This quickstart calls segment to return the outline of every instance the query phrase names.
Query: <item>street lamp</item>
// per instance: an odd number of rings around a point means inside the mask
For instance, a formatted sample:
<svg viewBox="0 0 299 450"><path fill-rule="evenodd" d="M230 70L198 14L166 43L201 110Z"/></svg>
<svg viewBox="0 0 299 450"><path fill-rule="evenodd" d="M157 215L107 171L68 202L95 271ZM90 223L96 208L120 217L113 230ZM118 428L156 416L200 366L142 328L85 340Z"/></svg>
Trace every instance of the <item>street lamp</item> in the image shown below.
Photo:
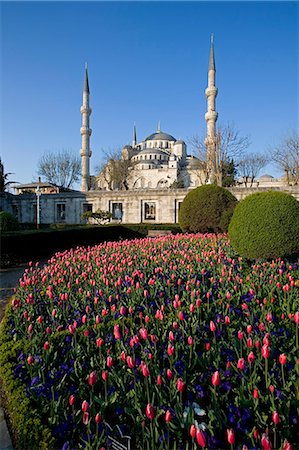
<svg viewBox="0 0 299 450"><path fill-rule="evenodd" d="M37 229L39 229L40 225L40 200L41 192L40 185L38 185L36 190L37 202Z"/></svg>

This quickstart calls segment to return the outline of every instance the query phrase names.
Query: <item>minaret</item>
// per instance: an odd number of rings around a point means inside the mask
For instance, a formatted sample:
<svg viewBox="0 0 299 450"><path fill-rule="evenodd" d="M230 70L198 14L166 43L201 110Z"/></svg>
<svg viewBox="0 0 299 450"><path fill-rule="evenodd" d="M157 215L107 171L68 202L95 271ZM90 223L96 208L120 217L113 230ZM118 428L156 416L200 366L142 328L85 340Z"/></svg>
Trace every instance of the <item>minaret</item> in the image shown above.
<svg viewBox="0 0 299 450"><path fill-rule="evenodd" d="M134 121L133 137L132 146L134 148L135 148L137 144L136 125Z"/></svg>
<svg viewBox="0 0 299 450"><path fill-rule="evenodd" d="M217 87L215 85L215 77L216 73L214 51L214 37L212 33L211 37L211 41L210 56L208 72L208 86L205 92L207 99L207 111L205 115L205 119L207 123L207 135L205 139L205 144L207 151L207 157L208 183L215 183L217 180L217 168L218 164L217 159L217 155L216 122L218 117L218 113L216 111L216 98L218 91Z"/></svg>
<svg viewBox="0 0 299 450"><path fill-rule="evenodd" d="M80 152L81 160L81 170L82 168L81 177L81 191L88 191L90 188L90 158L92 154L90 147L90 136L92 132L91 128L89 126L89 118L92 111L89 105L89 93L90 95L88 79L87 63L85 69L85 73L83 93L83 103L80 109L82 116L82 128L81 126L80 131L82 138L82 144Z"/></svg>

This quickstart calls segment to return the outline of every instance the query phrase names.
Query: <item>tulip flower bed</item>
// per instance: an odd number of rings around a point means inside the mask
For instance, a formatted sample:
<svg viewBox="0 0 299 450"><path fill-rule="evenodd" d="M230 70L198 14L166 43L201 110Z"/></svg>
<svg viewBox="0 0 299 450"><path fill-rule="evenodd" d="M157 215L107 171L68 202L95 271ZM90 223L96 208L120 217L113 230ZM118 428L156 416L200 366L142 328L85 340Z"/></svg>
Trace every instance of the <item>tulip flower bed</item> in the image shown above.
<svg viewBox="0 0 299 450"><path fill-rule="evenodd" d="M287 450L297 443L298 417L298 363L299 283L299 265L281 260L249 264L234 254L225 235L201 235L197 234L108 243L91 248L79 248L55 255L44 268L31 265L25 272L12 301L12 307L6 327L11 339L24 344L24 350L18 352L14 361L14 376L21 381L32 406L38 410L43 423L49 426L56 441L63 449L82 448L94 449L109 446L109 428L118 425L122 433L131 437L131 448L142 449L250 448L278 448Z"/></svg>

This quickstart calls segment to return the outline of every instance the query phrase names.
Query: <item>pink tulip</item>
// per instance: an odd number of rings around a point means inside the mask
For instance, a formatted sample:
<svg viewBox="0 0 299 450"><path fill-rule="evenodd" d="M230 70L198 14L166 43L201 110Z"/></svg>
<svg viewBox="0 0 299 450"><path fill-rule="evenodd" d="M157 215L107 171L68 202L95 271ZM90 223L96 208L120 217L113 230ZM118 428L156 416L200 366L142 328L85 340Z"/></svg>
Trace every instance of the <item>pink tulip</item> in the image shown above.
<svg viewBox="0 0 299 450"><path fill-rule="evenodd" d="M194 438L195 438L196 434L196 428L194 424L193 423L190 427L190 432L189 432L191 437Z"/></svg>
<svg viewBox="0 0 299 450"><path fill-rule="evenodd" d="M214 332L216 331L216 327L214 322L212 321L210 321L210 329L213 333Z"/></svg>
<svg viewBox="0 0 299 450"><path fill-rule="evenodd" d="M112 357L108 356L107 359L107 363L106 361L107 367L111 368L113 365L113 361Z"/></svg>
<svg viewBox="0 0 299 450"><path fill-rule="evenodd" d="M162 385L163 383L161 375L158 375L157 378L157 383L158 385Z"/></svg>
<svg viewBox="0 0 299 450"><path fill-rule="evenodd" d="M244 358L240 358L238 361L237 366L238 369L243 370L244 370L245 362Z"/></svg>
<svg viewBox="0 0 299 450"><path fill-rule="evenodd" d="M168 344L167 353L170 357L171 356L173 355L175 350L173 346L169 345Z"/></svg>
<svg viewBox="0 0 299 450"><path fill-rule="evenodd" d="M84 400L82 404L82 411L84 412L88 412L90 409L89 403L85 400Z"/></svg>
<svg viewBox="0 0 299 450"><path fill-rule="evenodd" d="M277 425L278 424L280 420L279 415L277 411L273 411L275 412L272 412L272 419L273 423Z"/></svg>
<svg viewBox="0 0 299 450"><path fill-rule="evenodd" d="M133 358L130 356L128 356L126 360L127 362L128 367L132 369L133 369L135 365L134 362Z"/></svg>
<svg viewBox="0 0 299 450"><path fill-rule="evenodd" d="M192 336L189 336L187 341L189 346L192 346L194 343Z"/></svg>
<svg viewBox="0 0 299 450"><path fill-rule="evenodd" d="M173 372L169 369L167 369L167 377L168 379L172 379L173 375Z"/></svg>
<svg viewBox="0 0 299 450"><path fill-rule="evenodd" d="M28 365L31 365L34 361L33 357L30 355L27 357L27 361Z"/></svg>
<svg viewBox="0 0 299 450"><path fill-rule="evenodd" d="M89 412L84 412L83 415L83 423L84 425L88 425L89 419Z"/></svg>
<svg viewBox="0 0 299 450"><path fill-rule="evenodd" d="M254 361L255 357L254 353L251 351L248 356L247 359L249 363L252 363Z"/></svg>
<svg viewBox="0 0 299 450"><path fill-rule="evenodd" d="M266 359L268 359L270 355L270 347L267 345L263 345L262 348L262 356Z"/></svg>
<svg viewBox="0 0 299 450"><path fill-rule="evenodd" d="M116 340L117 340L121 339L121 335L119 327L119 325L115 325L114 328L114 336Z"/></svg>
<svg viewBox="0 0 299 450"><path fill-rule="evenodd" d="M74 395L70 395L69 400L69 405L72 406L75 404L75 400L76 400Z"/></svg>
<svg viewBox="0 0 299 450"><path fill-rule="evenodd" d="M167 410L165 414L165 422L168 423L170 422L172 418L171 414L169 410Z"/></svg>
<svg viewBox="0 0 299 450"><path fill-rule="evenodd" d="M107 381L109 375L108 372L109 371L103 370L101 375L103 380L103 381Z"/></svg>
<svg viewBox="0 0 299 450"><path fill-rule="evenodd" d="M95 417L95 423L98 424L102 421L102 418L100 413L97 413Z"/></svg>
<svg viewBox="0 0 299 450"><path fill-rule="evenodd" d="M287 361L287 358L285 354L280 354L279 359L279 361L281 365L285 365Z"/></svg>
<svg viewBox="0 0 299 450"><path fill-rule="evenodd" d="M104 340L102 338L98 338L96 341L96 343L97 347L101 347L104 343Z"/></svg>
<svg viewBox="0 0 299 450"><path fill-rule="evenodd" d="M268 436L265 432L262 436L261 441L261 443L263 450L272 450L272 446Z"/></svg>

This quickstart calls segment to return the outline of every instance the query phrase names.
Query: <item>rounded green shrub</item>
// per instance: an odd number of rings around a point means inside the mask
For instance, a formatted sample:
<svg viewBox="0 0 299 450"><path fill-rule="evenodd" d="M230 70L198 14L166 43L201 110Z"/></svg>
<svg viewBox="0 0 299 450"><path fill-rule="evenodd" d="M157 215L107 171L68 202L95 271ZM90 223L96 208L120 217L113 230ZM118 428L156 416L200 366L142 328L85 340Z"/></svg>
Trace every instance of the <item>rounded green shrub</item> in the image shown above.
<svg viewBox="0 0 299 450"><path fill-rule="evenodd" d="M296 254L299 250L299 203L295 198L288 194L281 192L270 192L259 193L253 194L247 197L238 204L235 210L229 226L229 236L232 246L240 255L250 259L264 258L266 259L290 256Z"/></svg>
<svg viewBox="0 0 299 450"><path fill-rule="evenodd" d="M179 216L179 222L181 229L185 232L199 232L203 233L210 232L226 232L234 209L237 203L237 199L227 190L221 187L214 185L205 185L197 188L188 193L181 205Z"/></svg>
<svg viewBox="0 0 299 450"><path fill-rule="evenodd" d="M0 231L2 232L6 232L15 230L19 229L19 223L17 219L11 214L7 212L3 211L1 211L0 214Z"/></svg>

